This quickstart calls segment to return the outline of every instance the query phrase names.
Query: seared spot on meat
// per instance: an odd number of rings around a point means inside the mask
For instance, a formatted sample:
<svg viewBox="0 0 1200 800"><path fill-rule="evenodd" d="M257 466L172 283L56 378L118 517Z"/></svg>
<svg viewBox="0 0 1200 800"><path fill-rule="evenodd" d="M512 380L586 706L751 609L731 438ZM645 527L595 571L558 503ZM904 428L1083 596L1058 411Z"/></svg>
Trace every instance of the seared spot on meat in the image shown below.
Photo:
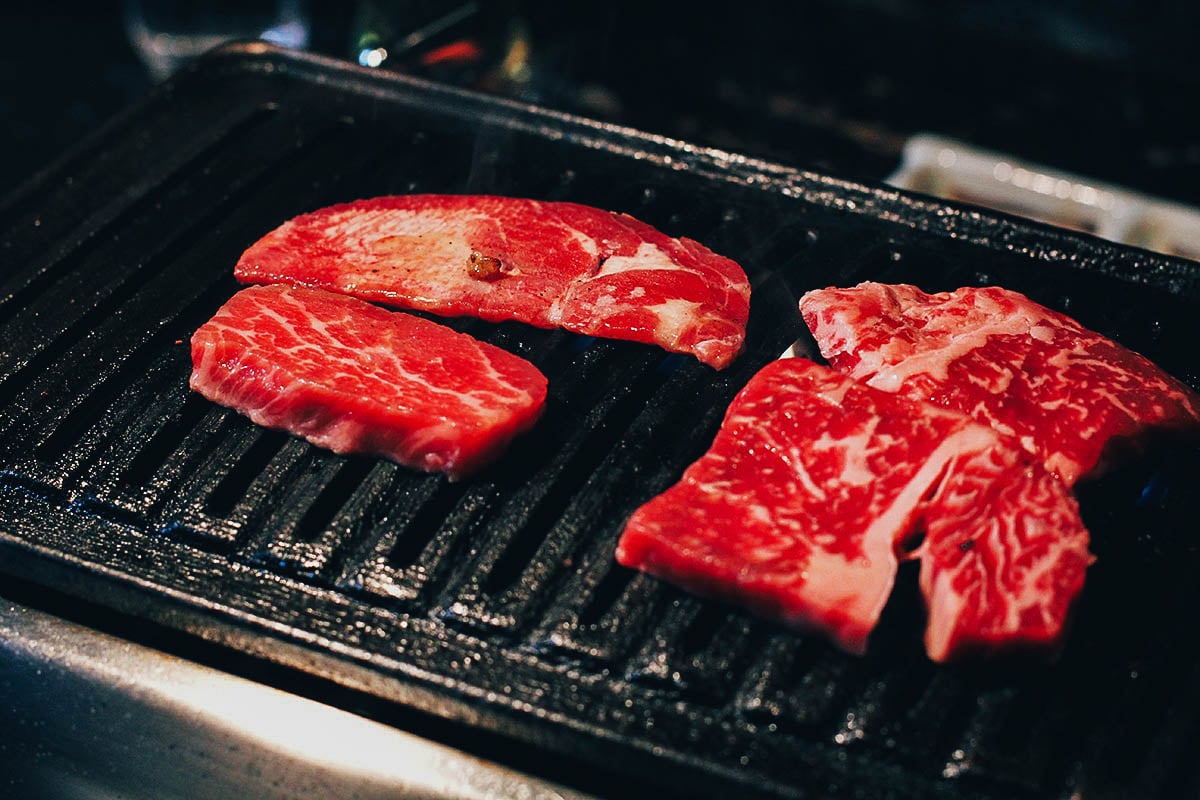
<svg viewBox="0 0 1200 800"><path fill-rule="evenodd" d="M494 281L503 277L505 273L502 262L499 258L486 256L477 251L472 251L468 260L468 273L472 279L487 281Z"/></svg>
<svg viewBox="0 0 1200 800"><path fill-rule="evenodd" d="M673 238L633 218L573 203L468 195L408 195L375 198L323 209L289 220L247 249L234 271L239 280L250 283L288 283L348 293L365 300L452 316L473 316L493 322L514 320L542 327L558 326L577 333L654 344L675 352L689 353L717 369L727 366L743 347L749 310L750 285L740 265L690 240ZM657 318L662 309L690 309L667 320Z"/></svg>

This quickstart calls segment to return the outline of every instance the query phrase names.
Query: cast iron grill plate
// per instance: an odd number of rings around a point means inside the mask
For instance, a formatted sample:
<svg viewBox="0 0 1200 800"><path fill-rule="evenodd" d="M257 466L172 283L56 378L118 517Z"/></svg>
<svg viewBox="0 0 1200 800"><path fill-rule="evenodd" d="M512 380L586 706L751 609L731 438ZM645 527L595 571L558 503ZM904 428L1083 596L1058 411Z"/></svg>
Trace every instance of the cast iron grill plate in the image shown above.
<svg viewBox="0 0 1200 800"><path fill-rule="evenodd" d="M921 652L922 615L911 575L905 575L865 658L856 658L723 605L699 600L615 565L611 552L628 513L672 482L712 439L727 403L750 376L803 332L795 301L805 289L869 279L916 283L929 291L994 282L1023 292L1144 353L1195 387L1200 381L1200 274L1195 265L913 195L838 181L520 105L252 45L214 55L115 121L0 207L0 572L366 692L384 706L411 707L626 773L631 789L693 795L1011 797L1171 797L1200 795L1200 685L1192 619L1200 592L1195 535L1200 458L1191 444L1171 443L1080 492L1097 555L1068 645L1057 660L936 667ZM754 285L748 351L725 373L639 345L460 319L452 325L533 360L551 379L547 416L490 472L457 484L370 459L339 457L251 423L188 392L188 337L237 288L230 271L243 248L299 212L353 198L414 191L495 193L580 202L631 213L675 235L688 235L742 262Z"/></svg>

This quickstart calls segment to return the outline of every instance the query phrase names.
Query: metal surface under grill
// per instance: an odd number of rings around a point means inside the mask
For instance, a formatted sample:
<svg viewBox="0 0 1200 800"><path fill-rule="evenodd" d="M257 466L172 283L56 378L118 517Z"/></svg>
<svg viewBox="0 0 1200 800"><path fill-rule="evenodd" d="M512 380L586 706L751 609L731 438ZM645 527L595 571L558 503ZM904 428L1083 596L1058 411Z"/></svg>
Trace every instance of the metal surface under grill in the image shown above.
<svg viewBox="0 0 1200 800"><path fill-rule="evenodd" d="M1195 531L1200 460L1194 447L1172 442L1080 492L1097 555L1067 646L1058 660L938 667L924 658L915 577L906 572L864 659L618 567L611 556L624 519L705 450L733 393L802 332L795 301L807 288L869 280L914 282L931 291L994 282L1021 291L1142 352L1194 386L1200 384L1200 274L1196 265L895 192L836 181L469 94L254 46L214 56L102 131L0 208L0 562L0 572L366 693L382 706L410 707L619 772L632 788L658 794L830 797L1175 797L1200 795L1200 685L1192 619L1200 599ZM452 325L533 360L551 379L547 416L494 470L457 484L370 459L339 457L249 422L188 392L188 337L236 288L231 268L246 245L290 216L341 200L408 191L493 193L575 201L631 213L674 235L688 235L744 264L754 285L748 352L724 373L649 347L459 319Z"/></svg>

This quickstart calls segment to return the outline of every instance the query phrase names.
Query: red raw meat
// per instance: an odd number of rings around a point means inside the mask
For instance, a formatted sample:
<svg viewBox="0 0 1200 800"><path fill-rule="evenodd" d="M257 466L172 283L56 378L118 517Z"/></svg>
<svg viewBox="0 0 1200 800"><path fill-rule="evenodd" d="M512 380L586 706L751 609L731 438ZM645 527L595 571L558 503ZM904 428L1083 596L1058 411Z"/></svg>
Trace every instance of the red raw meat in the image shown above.
<svg viewBox="0 0 1200 800"><path fill-rule="evenodd" d="M419 317L385 310L353 298L312 289L266 286L243 289L226 303L192 337L192 388L215 402L236 409L260 425L286 430L334 452L381 455L420 470L445 472L454 480L497 458L516 435L530 428L543 410L547 380L532 364L503 350Z"/></svg>
<svg viewBox="0 0 1200 800"><path fill-rule="evenodd" d="M799 307L823 354L833 367L877 388L961 411L1001 432L1011 435L1068 484L1101 469L1110 444L1129 440L1151 428L1200 430L1200 396L1150 361L1015 292L996 287L959 289L950 293L928 294L913 286L864 283L849 289L830 288L806 293Z"/></svg>
<svg viewBox="0 0 1200 800"><path fill-rule="evenodd" d="M491 321L515 320L546 328L558 326L577 333L655 344L671 351L689 353L717 369L727 366L743 347L751 287L741 266L689 239L674 239L631 217L576 204L488 196L410 195L376 198L325 208L290 220L248 248L235 268L236 277L247 283L287 283L331 290L386 304L447 315L468 315Z"/></svg>
<svg viewBox="0 0 1200 800"><path fill-rule="evenodd" d="M920 550L920 585L929 613L925 642L931 660L946 661L965 655L1017 649L1048 650L1060 640L1072 602L1082 589L1086 568L1093 560L1088 551L1089 535L1080 518L1077 503L1066 486L1015 445L997 448L953 464L925 512L926 538Z"/></svg>
<svg viewBox="0 0 1200 800"><path fill-rule="evenodd" d="M900 552L927 526L926 542L917 550L928 578L931 658L944 660L978 644L1000 648L1043 639L1059 628L1082 579L1058 573L1088 563L1087 536L1067 491L1009 441L962 414L876 390L803 358L777 360L762 369L736 397L710 450L687 470L679 483L639 508L628 522L617 549L617 561L667 579L697 593L727 599L797 627L822 631L846 650L861 654L891 591ZM965 577L981 577L997 588L982 611L969 605ZM1053 523L1074 519L1068 554L1042 540L1061 537ZM1026 569L1007 569L1009 541L1025 543L1018 555ZM1011 531L992 558L996 525ZM999 467L1012 489L991 490ZM987 498L978 509L964 505L967 498ZM1049 578L1057 592L1037 594ZM1025 628L1039 614L1037 628Z"/></svg>

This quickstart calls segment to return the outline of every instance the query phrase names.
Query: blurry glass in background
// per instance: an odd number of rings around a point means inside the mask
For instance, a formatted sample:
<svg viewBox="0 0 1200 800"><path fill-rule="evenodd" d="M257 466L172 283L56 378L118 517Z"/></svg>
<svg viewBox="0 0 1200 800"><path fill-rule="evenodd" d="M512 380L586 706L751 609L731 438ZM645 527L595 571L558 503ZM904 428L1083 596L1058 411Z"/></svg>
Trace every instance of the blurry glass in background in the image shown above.
<svg viewBox="0 0 1200 800"><path fill-rule="evenodd" d="M124 0L123 23L130 42L156 81L164 80L187 61L227 41L260 39L288 48L306 48L310 35L310 24L303 0L207 0L203 2L174 2L170 0Z"/></svg>
<svg viewBox="0 0 1200 800"><path fill-rule="evenodd" d="M492 91L529 100L541 99L526 0L359 0L354 6L347 57L365 67L385 69L420 76L447 83Z"/></svg>

